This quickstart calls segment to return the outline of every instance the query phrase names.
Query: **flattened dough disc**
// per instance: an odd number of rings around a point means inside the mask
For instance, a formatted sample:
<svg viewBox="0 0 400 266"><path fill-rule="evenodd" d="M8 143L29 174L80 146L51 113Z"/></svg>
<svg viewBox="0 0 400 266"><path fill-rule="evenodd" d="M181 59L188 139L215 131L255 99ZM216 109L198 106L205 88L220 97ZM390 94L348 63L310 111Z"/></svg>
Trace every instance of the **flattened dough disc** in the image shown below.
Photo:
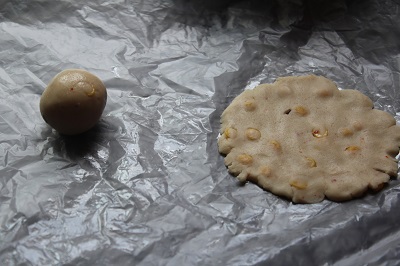
<svg viewBox="0 0 400 266"><path fill-rule="evenodd" d="M363 195L367 189L380 190L389 179L397 174L398 165L395 157L398 153L400 141L400 128L393 117L384 111L373 109L373 103L367 96L356 90L339 90L331 80L317 75L278 78L275 83L260 85L251 90L246 90L234 99L221 116L221 135L218 140L219 152L225 155L225 163L229 171L243 181L250 181L275 194L286 197L297 203L313 203L322 201L325 197L335 201L344 201Z"/></svg>

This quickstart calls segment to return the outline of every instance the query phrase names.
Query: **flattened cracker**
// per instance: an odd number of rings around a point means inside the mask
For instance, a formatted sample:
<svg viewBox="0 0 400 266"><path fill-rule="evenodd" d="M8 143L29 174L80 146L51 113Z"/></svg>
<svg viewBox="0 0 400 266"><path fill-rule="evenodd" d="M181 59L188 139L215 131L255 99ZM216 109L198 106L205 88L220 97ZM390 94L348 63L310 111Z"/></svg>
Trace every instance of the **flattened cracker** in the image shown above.
<svg viewBox="0 0 400 266"><path fill-rule="evenodd" d="M251 181L275 194L286 197L297 203L313 203L322 201L325 197L335 201L349 200L363 195L367 189L380 190L389 179L397 174L398 165L395 156L399 153L400 135L400 128L393 117L385 112L373 109L373 103L368 97L356 90L339 90L335 84L327 78L312 75L308 76L278 78L275 83L259 85L252 90L247 90L234 99L221 116L221 134L218 143L220 153L225 154L225 163L229 171L242 181Z"/></svg>

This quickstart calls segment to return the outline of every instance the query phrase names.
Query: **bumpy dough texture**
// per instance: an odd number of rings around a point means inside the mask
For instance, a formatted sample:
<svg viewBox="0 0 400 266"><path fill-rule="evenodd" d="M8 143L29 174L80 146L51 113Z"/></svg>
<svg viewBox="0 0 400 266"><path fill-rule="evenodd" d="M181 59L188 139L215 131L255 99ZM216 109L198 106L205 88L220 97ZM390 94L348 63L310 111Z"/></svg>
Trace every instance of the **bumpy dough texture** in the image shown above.
<svg viewBox="0 0 400 266"><path fill-rule="evenodd" d="M335 201L342 201L361 196L369 188L376 191L381 190L391 177L397 175L398 164L395 158L399 151L400 135L400 128L393 117L386 112L374 109L372 101L360 92L355 90L339 90L335 84L327 78L312 75L308 76L279 78L275 83L260 85L253 89L244 91L226 108L221 117L221 135L218 141L220 153L226 154L225 163L231 173L235 175L242 181L248 180L275 194L286 197L297 203L314 203L322 201L325 197Z"/></svg>
<svg viewBox="0 0 400 266"><path fill-rule="evenodd" d="M106 88L99 78L87 71L79 69L68 69L59 73L52 79L43 93L40 102L40 111L45 121L60 133L68 135L74 135L82 133L93 127L97 122L101 116L106 104L107 98Z"/></svg>

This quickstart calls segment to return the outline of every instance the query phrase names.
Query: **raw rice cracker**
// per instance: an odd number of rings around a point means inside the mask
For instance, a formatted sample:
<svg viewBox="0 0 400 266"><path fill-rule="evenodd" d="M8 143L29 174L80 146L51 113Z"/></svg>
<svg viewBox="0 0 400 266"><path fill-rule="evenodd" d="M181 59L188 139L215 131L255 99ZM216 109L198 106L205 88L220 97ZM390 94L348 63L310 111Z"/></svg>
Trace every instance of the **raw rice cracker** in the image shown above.
<svg viewBox="0 0 400 266"><path fill-rule="evenodd" d="M220 153L226 155L225 164L230 172L243 182L250 181L273 193L290 199L296 203L314 203L322 201L325 197L334 201L346 201L361 196L369 189L376 191L381 190L391 177L397 175L398 164L395 158L399 151L400 139L400 128L393 117L386 112L373 108L373 103L367 96L356 90L339 90L331 80L320 76L308 76L285 77L277 79L273 84L262 84L251 90L246 90L234 99L221 116L221 129L218 144Z"/></svg>

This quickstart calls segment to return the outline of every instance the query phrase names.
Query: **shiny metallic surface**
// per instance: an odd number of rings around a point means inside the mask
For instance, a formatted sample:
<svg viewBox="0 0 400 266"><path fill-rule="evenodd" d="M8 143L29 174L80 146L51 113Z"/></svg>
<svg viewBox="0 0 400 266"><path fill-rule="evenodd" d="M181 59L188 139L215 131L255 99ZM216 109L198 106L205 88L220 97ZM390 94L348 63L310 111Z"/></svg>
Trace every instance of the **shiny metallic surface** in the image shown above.
<svg viewBox="0 0 400 266"><path fill-rule="evenodd" d="M371 0L361 1L325 1L309 0L241 1L123 0L60 1L36 0L0 1L0 265L392 265L396 265L400 256L399 182L394 180L381 192L343 203L327 201L310 205L293 204L250 183L242 186L227 171L217 148L220 115L236 95L260 83L272 82L279 76L309 74L323 75L335 81L341 88L357 89L371 97L376 108L392 113L400 122L400 2ZM54 75L66 68L83 68L101 78L108 90L108 101L101 120L94 129L78 137L62 137L46 125L39 112L39 100L44 89Z"/></svg>

